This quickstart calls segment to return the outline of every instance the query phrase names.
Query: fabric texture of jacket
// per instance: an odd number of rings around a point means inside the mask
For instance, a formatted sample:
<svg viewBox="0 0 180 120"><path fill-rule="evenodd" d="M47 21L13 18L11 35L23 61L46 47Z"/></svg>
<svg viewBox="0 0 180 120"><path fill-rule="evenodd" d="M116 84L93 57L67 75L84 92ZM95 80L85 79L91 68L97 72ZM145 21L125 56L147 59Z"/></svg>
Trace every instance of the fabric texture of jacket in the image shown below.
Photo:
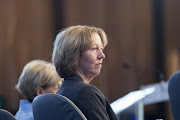
<svg viewBox="0 0 180 120"><path fill-rule="evenodd" d="M57 94L59 94L65 96L71 100L82 112L88 120L117 120L117 118L108 101L104 95L103 95L99 89L89 84L84 83L82 79L77 75L73 75L70 77L64 78L64 80L61 86L57 92Z"/></svg>

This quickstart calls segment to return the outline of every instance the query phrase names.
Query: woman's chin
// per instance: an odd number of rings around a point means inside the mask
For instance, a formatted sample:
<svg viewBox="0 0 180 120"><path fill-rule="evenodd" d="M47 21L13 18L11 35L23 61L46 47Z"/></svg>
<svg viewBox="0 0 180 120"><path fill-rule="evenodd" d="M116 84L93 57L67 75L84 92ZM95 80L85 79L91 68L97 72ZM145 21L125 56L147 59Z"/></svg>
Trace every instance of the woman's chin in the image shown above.
<svg viewBox="0 0 180 120"><path fill-rule="evenodd" d="M96 71L94 74L94 76L98 76L100 73L100 71Z"/></svg>

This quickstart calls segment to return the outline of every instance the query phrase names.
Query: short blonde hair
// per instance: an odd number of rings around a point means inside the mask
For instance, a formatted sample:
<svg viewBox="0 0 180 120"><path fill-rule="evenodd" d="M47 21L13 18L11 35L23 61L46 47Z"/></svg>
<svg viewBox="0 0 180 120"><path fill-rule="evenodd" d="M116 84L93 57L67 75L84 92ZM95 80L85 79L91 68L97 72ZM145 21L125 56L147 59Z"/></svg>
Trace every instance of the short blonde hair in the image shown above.
<svg viewBox="0 0 180 120"><path fill-rule="evenodd" d="M56 37L54 44L53 54L52 57L52 61L56 68L56 70L60 77L62 77L62 78L70 76L76 72L78 61L80 58L82 52L84 52L90 48L92 44L91 34L94 32L98 33L101 38L101 40L104 48L106 46L108 41L107 38L106 33L101 28L93 27L82 25L75 25L77 26L72 26L65 29L59 33Z"/></svg>
<svg viewBox="0 0 180 120"><path fill-rule="evenodd" d="M51 63L41 60L34 60L26 64L19 78L19 80L16 86L15 86L18 91L29 101L32 102L35 96L36 98L37 94L37 90L41 87L45 87L44 88L49 86L58 84L58 82L63 80L64 79L60 78L55 69L54 65Z"/></svg>

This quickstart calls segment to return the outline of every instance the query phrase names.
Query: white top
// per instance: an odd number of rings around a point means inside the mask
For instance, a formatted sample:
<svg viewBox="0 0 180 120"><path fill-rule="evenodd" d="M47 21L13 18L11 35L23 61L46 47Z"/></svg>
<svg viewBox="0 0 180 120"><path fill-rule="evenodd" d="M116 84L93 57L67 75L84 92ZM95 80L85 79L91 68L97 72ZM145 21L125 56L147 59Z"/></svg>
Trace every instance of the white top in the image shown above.
<svg viewBox="0 0 180 120"><path fill-rule="evenodd" d="M20 100L20 104L19 109L16 114L15 117L17 120L34 120L33 116L32 107L32 103L27 100Z"/></svg>

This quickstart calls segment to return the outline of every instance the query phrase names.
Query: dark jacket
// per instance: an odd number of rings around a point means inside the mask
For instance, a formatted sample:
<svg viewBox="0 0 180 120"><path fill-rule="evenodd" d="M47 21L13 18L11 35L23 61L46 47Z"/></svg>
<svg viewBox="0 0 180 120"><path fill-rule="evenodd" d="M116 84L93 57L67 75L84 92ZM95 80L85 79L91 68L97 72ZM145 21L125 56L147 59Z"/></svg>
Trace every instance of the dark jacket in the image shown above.
<svg viewBox="0 0 180 120"><path fill-rule="evenodd" d="M78 76L77 75L73 75L73 76L65 78L61 86L57 92L57 94L64 95L77 105L77 106L82 112L88 120L117 120L116 116L111 107L108 101L105 96L101 93L99 89L91 85L84 83L82 79Z"/></svg>

